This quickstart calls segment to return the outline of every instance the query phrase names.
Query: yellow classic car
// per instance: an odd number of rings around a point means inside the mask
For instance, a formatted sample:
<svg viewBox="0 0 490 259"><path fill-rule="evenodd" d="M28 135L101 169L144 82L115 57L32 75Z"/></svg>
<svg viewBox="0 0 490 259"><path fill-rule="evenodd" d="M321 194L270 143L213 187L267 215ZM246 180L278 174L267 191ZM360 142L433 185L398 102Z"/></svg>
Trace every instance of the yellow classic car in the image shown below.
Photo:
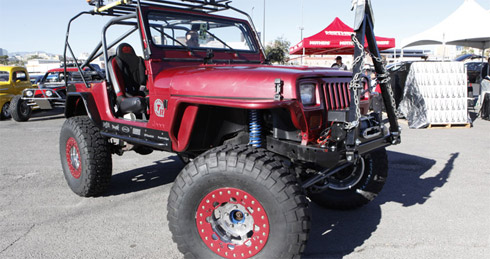
<svg viewBox="0 0 490 259"><path fill-rule="evenodd" d="M29 75L25 67L9 66L0 66L0 105L1 109L0 114L0 119L6 119L10 118L10 113L9 108L12 98L17 95L20 95L24 89L32 87L30 80Z"/></svg>

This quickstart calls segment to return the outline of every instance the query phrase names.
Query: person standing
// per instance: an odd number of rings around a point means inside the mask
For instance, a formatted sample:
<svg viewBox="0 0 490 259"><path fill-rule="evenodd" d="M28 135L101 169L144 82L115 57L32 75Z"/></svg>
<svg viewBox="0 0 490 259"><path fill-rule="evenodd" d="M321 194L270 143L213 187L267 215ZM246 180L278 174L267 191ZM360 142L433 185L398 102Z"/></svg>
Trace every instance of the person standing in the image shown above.
<svg viewBox="0 0 490 259"><path fill-rule="evenodd" d="M482 81L484 79L488 76L488 66L490 62L490 56L487 61L488 62L483 64L485 65L483 65L480 73Z"/></svg>
<svg viewBox="0 0 490 259"><path fill-rule="evenodd" d="M346 65L342 63L342 58L341 56L337 56L336 59L336 63L335 63L330 67L334 68L338 68L340 70L348 70Z"/></svg>

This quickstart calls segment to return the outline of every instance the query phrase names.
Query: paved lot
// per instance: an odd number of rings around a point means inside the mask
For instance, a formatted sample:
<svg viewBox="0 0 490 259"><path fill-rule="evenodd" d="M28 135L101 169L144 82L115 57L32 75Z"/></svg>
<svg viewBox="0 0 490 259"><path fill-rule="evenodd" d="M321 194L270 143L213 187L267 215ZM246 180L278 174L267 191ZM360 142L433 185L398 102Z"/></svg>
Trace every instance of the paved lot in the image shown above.
<svg viewBox="0 0 490 259"><path fill-rule="evenodd" d="M64 120L59 113L38 114L28 122L0 121L0 258L182 258L171 239L166 218L166 202L171 184L183 165L170 153L156 152L148 156L140 156L130 151L122 157L114 156L114 173L110 189L105 196L97 198L81 198L73 194L65 182L60 165L58 147L59 130ZM403 122L403 144L389 148L390 174L384 190L376 200L363 208L353 211L341 212L322 209L312 204L312 231L304 258L490 258L490 121L476 120L472 129L449 129L409 130Z"/></svg>

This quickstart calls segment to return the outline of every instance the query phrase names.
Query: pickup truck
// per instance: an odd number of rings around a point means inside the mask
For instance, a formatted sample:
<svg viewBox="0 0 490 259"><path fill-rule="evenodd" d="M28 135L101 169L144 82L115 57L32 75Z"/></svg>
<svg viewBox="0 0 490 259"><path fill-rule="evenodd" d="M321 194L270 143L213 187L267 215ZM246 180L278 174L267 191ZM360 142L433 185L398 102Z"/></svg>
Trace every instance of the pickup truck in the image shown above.
<svg viewBox="0 0 490 259"><path fill-rule="evenodd" d="M17 106L13 107L10 107L14 100L18 103L20 98L15 98L15 96L21 94L23 90L27 88L32 87L30 80L29 75L25 67L11 66L0 66L0 104L1 110L0 115L0 119L8 119L11 117L10 112L11 108L22 108Z"/></svg>

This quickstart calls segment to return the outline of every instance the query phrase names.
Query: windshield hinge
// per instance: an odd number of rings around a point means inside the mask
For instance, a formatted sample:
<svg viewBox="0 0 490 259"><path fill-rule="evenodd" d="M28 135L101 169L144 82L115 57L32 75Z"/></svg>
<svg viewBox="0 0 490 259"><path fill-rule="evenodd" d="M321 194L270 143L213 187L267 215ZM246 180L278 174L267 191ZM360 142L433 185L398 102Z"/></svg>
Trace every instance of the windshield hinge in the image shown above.
<svg viewBox="0 0 490 259"><path fill-rule="evenodd" d="M274 100L276 101L280 101L284 98L283 97L282 95L284 82L279 78L278 78L276 79L275 80L275 93Z"/></svg>

